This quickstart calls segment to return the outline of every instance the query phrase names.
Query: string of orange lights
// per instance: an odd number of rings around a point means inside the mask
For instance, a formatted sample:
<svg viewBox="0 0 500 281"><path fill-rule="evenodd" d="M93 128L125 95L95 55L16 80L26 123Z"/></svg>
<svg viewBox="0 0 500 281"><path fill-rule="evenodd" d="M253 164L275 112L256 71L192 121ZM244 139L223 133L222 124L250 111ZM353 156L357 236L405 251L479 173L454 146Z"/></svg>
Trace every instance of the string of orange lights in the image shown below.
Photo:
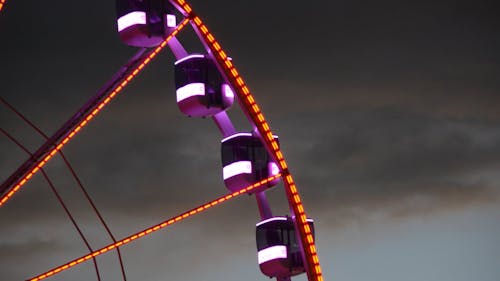
<svg viewBox="0 0 500 281"><path fill-rule="evenodd" d="M55 275L61 272L112 250L130 243L138 239L146 236L161 229L163 229L189 217L200 213L208 209L240 195L245 194L266 184L282 176L278 174L268 178L235 192L221 197L192 209L169 219L161 223L129 236L112 244L106 246L86 255L80 257L48 271L35 277L28 279L30 281L38 281Z"/></svg>
<svg viewBox="0 0 500 281"><path fill-rule="evenodd" d="M5 4L6 0L0 0L0 10L1 12Z"/></svg>
<svg viewBox="0 0 500 281"><path fill-rule="evenodd" d="M238 97L244 104L242 109L246 111L256 126L260 134L264 139L266 147L271 151L273 156L277 161L284 176L285 188L288 200L296 219L298 218L300 239L305 251L307 272L309 280L322 281L323 277L312 232L306 220L307 218L305 211L294 181L290 173L286 162L277 142L274 138L269 126L249 89L229 58L215 38L208 30L207 26L203 23L199 17L195 15L190 5L184 0L173 0L184 10L185 15L194 19L192 22L200 32L206 44L213 53L216 60L224 71L226 75L230 80L231 84L235 90Z"/></svg>
<svg viewBox="0 0 500 281"><path fill-rule="evenodd" d="M32 166L26 174L20 178L17 182L13 184L9 191L2 195L0 199L0 207L4 204L18 191L59 151L84 127L120 92L128 85L130 81L136 77L144 68L148 64L149 64L158 53L165 48L170 40L177 35L180 30L186 26L190 19L187 18L182 21L172 33L157 47L146 57L142 60L134 70L119 84L115 87L103 101L96 105L94 109L82 117L80 122L70 130L64 138L53 144L53 148L36 162Z"/></svg>

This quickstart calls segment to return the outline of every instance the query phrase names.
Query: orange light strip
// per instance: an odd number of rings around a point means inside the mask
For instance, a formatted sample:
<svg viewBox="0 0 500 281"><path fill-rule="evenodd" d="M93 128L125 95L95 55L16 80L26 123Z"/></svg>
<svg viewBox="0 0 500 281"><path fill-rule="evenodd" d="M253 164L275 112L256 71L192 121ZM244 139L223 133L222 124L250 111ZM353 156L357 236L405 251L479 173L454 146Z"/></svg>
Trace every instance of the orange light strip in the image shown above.
<svg viewBox="0 0 500 281"><path fill-rule="evenodd" d="M245 194L282 176L278 173L277 175L270 177L240 190L224 196L202 205L196 208L194 208L179 215L171 218L161 223L129 236L110 245L106 246L86 255L82 256L67 263L30 279L30 281L36 281L44 279L59 273L81 263L85 262L93 258L129 243L171 225L208 209L226 201L234 198L240 195Z"/></svg>
<svg viewBox="0 0 500 281"><path fill-rule="evenodd" d="M269 126L250 91L229 58L215 38L209 31L207 27L198 16L194 16L192 9L184 0L174 0L189 15L193 17L193 21L203 37L206 44L211 50L215 58L226 74L229 79L239 98L243 103L246 110L270 149L277 160L281 170L285 178L285 188L289 202L296 218L298 218L301 241L305 251L307 261L306 263L309 280L322 281L323 277L312 233L310 228L306 220L307 217L292 176L289 172L287 164Z"/></svg>
<svg viewBox="0 0 500 281"><path fill-rule="evenodd" d="M6 1L7 0L0 0L0 11L1 11Z"/></svg>
<svg viewBox="0 0 500 281"><path fill-rule="evenodd" d="M142 69L164 48L173 37L177 35L180 30L190 21L186 17L177 27L170 36L169 36L135 68L135 70L130 74L117 86L114 89L98 106L86 116L82 118L82 121L72 130L69 133L66 137L54 145L54 148L28 173L7 193L0 199L0 207L4 204L27 182L59 151L84 127L88 124L90 120L94 118L101 110L105 106L134 78L135 78Z"/></svg>

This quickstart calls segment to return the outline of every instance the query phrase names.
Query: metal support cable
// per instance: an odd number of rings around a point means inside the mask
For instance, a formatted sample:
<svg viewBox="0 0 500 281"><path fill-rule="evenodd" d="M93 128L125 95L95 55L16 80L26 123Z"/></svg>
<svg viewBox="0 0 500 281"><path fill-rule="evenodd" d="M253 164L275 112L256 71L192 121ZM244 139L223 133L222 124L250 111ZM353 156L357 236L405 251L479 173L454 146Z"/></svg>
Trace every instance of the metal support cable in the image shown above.
<svg viewBox="0 0 500 281"><path fill-rule="evenodd" d="M65 164L71 173L85 197L87 201L91 206L94 212L97 216L104 227L107 233L114 243L116 240L110 229L96 206L77 174L72 166L61 149L58 152L62 158ZM48 141L49 138L41 129L32 122L18 110L4 99L0 96L0 102L2 103L12 111L20 118L43 137ZM127 280L123 262L120 250L117 247L117 253L123 279L125 281ZM32 154L27 150L23 148L24 150L32 156ZM22 147L20 143L17 144Z"/></svg>
<svg viewBox="0 0 500 281"><path fill-rule="evenodd" d="M71 221L73 225L89 251L92 252L93 250L88 241L85 237L81 229L74 218L57 190L45 171L41 168L41 173L46 180L49 186L67 215ZM2 128L0 128L0 131L13 142L24 151L31 156L33 154L23 145L15 138L7 132ZM96 259L94 257L92 258L96 272L98 281L101 280L99 271Z"/></svg>

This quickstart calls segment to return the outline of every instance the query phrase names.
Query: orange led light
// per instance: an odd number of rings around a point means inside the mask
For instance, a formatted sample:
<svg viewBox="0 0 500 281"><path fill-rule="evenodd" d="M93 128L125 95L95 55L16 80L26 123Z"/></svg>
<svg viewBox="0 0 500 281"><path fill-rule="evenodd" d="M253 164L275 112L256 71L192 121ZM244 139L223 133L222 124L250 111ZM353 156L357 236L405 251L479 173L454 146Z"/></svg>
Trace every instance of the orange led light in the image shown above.
<svg viewBox="0 0 500 281"><path fill-rule="evenodd" d="M309 243L313 243L313 239L311 235L309 235L308 234L307 239ZM311 249L313 248L311 247L310 247Z"/></svg>
<svg viewBox="0 0 500 281"><path fill-rule="evenodd" d="M0 11L1 11L6 1L7 0L0 0Z"/></svg>
<svg viewBox="0 0 500 281"><path fill-rule="evenodd" d="M180 30L187 25L190 19L184 19L177 27L170 36L167 37L160 46L159 46L145 58L133 72L127 76L123 82L111 92L107 98L103 101L85 117L83 119L74 129L70 131L68 135L50 151L40 163L29 172L14 186L12 190L2 197L0 199L0 207L11 198L27 181L55 155L58 151L62 149L65 144L69 142L83 127L87 125L89 121L99 113L101 109L127 85L139 72L142 69L159 53L173 37L177 35Z"/></svg>
<svg viewBox="0 0 500 281"><path fill-rule="evenodd" d="M192 10L190 6L186 4L187 5L183 5L184 10L185 10L188 14L191 13Z"/></svg>
<svg viewBox="0 0 500 281"><path fill-rule="evenodd" d="M213 45L216 51L218 51L222 48L221 47L218 42L215 42Z"/></svg>
<svg viewBox="0 0 500 281"><path fill-rule="evenodd" d="M157 231L201 212L228 200L248 192L281 177L281 173L271 177L270 177L233 193L223 196L208 203L206 203L167 220L161 223L134 234L114 243L101 248L93 252L76 259L37 276L29 279L31 281L38 281L61 272L74 266L84 262L94 257L98 256L116 248L132 242L133 241Z"/></svg>

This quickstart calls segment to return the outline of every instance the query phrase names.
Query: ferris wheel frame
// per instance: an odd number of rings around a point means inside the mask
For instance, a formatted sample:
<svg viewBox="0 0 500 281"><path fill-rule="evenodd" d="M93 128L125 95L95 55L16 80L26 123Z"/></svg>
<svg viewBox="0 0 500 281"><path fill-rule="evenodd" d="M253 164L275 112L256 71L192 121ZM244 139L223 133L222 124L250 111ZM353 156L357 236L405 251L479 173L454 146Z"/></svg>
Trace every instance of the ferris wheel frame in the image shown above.
<svg viewBox="0 0 500 281"><path fill-rule="evenodd" d="M195 32L208 53L215 62L217 67L233 89L242 110L252 125L254 133L261 139L266 149L278 166L279 170L279 175L283 180L291 215L295 223L295 228L300 237L299 242L303 251L304 264L309 281L316 280L323 280L321 269L312 232L308 224L306 214L295 183L283 155L265 118L249 89L230 59L208 28L185 0L169 0L185 18L169 36L157 47L144 55L145 50L141 50L130 61L127 68L121 69L110 83L106 85L97 95L88 102L24 163L0 186L0 206L6 203L17 192L57 153L111 101L149 62L153 60L160 51L168 45L172 50L177 59L181 58L187 55L179 41L175 37L179 31L189 23ZM213 117L213 118L224 137L236 132L224 112ZM74 261L29 280L41 280L79 263ZM270 215L263 193L257 195L262 218L269 217ZM99 250L99 255L124 244L122 239L122 244L117 243ZM148 228L142 235L132 236L138 238L150 233ZM0 0L0 11L3 7L6 0ZM89 259L97 255L91 252ZM258 183L257 187L262 184Z"/></svg>

